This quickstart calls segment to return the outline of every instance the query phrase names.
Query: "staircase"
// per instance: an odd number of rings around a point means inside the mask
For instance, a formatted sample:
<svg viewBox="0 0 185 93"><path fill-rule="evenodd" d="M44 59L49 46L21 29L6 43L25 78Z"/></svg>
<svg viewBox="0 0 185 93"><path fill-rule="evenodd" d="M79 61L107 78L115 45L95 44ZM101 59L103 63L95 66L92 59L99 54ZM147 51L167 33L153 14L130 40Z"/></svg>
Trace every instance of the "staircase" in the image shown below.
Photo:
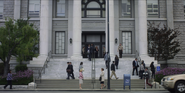
<svg viewBox="0 0 185 93"><path fill-rule="evenodd" d="M79 80L77 79L73 80L59 79L58 80L54 79L55 80L49 79L51 80L47 79L45 79L40 83L39 79L37 82L36 80L37 85L37 89L79 89ZM95 83L92 83L92 80L88 79L86 79L83 81L82 88L85 89L100 89L101 85L100 87L100 82L96 79ZM144 87L144 80L136 79L131 79L131 89L143 89ZM110 80L110 88L113 89L123 89L123 79L120 79L116 80ZM105 79L105 84L107 87L107 82ZM129 89L128 85L127 87L126 85L125 89ZM150 88L149 85L148 88ZM107 89L106 87L105 89Z"/></svg>

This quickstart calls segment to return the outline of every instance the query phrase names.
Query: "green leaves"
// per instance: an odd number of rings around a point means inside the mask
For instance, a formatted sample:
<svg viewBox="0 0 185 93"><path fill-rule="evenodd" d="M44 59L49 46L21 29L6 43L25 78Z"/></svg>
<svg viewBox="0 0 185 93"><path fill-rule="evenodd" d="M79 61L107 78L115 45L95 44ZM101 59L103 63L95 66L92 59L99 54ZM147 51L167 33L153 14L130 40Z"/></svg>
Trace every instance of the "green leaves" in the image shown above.
<svg viewBox="0 0 185 93"><path fill-rule="evenodd" d="M179 32L178 29L173 29L167 28L164 24L162 28L161 28L159 23L157 26L153 23L150 23L149 21L148 26L148 41L149 47L148 51L151 56L157 55L157 60L162 59L162 60L166 60L173 59L176 54L180 51L180 43L177 38L180 34L180 30Z"/></svg>
<svg viewBox="0 0 185 93"><path fill-rule="evenodd" d="M9 64L9 61L12 55L15 55L13 56L17 57L17 61L21 63L23 61L27 60L29 57L29 61L32 57L36 57L39 55L35 53L36 49L39 49L35 47L39 42L39 36L38 31L34 29L34 24L30 24L29 22L29 18L26 20L20 19L14 20L10 18L7 18L5 22L5 27L1 27L0 30L0 43L1 41L0 48L0 57L3 61L4 62L8 62Z"/></svg>

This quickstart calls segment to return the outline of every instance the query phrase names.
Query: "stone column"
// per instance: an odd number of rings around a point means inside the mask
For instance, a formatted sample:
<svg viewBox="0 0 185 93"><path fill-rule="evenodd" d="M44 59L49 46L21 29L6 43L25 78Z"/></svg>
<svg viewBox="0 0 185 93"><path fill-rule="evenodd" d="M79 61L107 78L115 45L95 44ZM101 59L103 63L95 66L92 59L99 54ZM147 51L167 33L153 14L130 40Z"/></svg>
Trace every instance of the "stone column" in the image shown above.
<svg viewBox="0 0 185 93"><path fill-rule="evenodd" d="M174 29L174 23L173 18L174 20L173 15L173 0L166 0L167 12L167 26L172 29Z"/></svg>
<svg viewBox="0 0 185 93"><path fill-rule="evenodd" d="M14 0L14 19L19 19L20 18L21 8L20 10L21 6L21 0Z"/></svg>
<svg viewBox="0 0 185 93"><path fill-rule="evenodd" d="M40 17L40 50L39 48L40 52L40 56L47 56L49 51L50 51L51 47L51 38L52 24L51 26L52 22L52 0L41 0L41 4Z"/></svg>
<svg viewBox="0 0 185 93"><path fill-rule="evenodd" d="M73 36L72 40L73 50L73 56L70 58L75 59L81 59L82 58L81 53L81 43L82 45L81 40L81 22L82 24L81 19L81 0L73 0Z"/></svg>
<svg viewBox="0 0 185 93"><path fill-rule="evenodd" d="M114 11L114 0L109 0L109 40L110 44L109 42L110 46L109 44L110 48L110 54L111 58L114 58L115 56L114 52L115 40L114 35L115 31L114 26L114 17L115 19L114 14L115 14Z"/></svg>

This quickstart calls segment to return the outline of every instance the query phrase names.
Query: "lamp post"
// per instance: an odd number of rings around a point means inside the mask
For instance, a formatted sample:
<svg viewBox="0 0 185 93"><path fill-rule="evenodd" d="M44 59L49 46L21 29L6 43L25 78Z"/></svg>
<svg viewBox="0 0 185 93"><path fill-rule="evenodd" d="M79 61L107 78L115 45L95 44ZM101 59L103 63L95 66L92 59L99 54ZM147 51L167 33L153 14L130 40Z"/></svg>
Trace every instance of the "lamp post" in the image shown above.
<svg viewBox="0 0 185 93"><path fill-rule="evenodd" d="M107 56L108 54L110 58L110 56L109 53L110 55L109 51L110 53L109 44L109 0L107 0L107 38L108 36L107 41L107 47L108 51L107 49ZM108 70L107 68L108 72L107 70L108 73L107 76L108 74L107 79L108 77L107 87L108 85L107 89L110 89L110 60L108 60Z"/></svg>

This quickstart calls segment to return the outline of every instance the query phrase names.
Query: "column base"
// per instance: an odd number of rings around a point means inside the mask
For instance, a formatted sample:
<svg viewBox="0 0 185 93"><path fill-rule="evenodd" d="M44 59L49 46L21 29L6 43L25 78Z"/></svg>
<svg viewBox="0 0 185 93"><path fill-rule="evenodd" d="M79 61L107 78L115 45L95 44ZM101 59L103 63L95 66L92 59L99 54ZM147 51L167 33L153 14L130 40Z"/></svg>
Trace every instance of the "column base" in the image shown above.
<svg viewBox="0 0 185 93"><path fill-rule="evenodd" d="M157 66L161 64L158 64L157 60L154 60L154 57L151 57L147 55L140 55L141 61L144 60L145 65L148 67L150 66L151 62L154 62L154 66Z"/></svg>
<svg viewBox="0 0 185 93"><path fill-rule="evenodd" d="M115 54L110 54L111 59L111 63L113 61L115 61Z"/></svg>

